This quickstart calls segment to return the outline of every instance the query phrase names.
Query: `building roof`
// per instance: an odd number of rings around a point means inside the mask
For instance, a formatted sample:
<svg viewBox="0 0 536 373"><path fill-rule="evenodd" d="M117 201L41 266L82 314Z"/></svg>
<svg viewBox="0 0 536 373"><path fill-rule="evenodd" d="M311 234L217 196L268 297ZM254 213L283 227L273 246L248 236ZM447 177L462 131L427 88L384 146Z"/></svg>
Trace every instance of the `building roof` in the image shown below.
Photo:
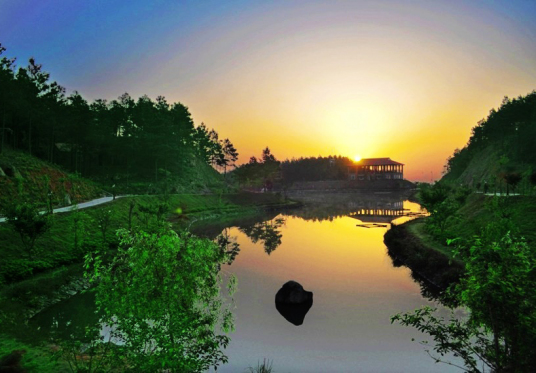
<svg viewBox="0 0 536 373"><path fill-rule="evenodd" d="M394 161L389 158L366 158L361 160L355 163L359 164L357 165L368 166L389 165L403 165L405 164Z"/></svg>

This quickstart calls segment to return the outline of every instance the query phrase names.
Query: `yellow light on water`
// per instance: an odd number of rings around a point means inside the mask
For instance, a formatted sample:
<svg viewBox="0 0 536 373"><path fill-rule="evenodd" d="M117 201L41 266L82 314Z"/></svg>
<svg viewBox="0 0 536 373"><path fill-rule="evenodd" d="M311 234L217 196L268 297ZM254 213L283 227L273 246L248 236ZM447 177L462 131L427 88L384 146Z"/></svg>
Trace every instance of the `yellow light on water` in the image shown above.
<svg viewBox="0 0 536 373"><path fill-rule="evenodd" d="M357 162L358 162L362 159L360 155L355 155L354 157L354 161Z"/></svg>

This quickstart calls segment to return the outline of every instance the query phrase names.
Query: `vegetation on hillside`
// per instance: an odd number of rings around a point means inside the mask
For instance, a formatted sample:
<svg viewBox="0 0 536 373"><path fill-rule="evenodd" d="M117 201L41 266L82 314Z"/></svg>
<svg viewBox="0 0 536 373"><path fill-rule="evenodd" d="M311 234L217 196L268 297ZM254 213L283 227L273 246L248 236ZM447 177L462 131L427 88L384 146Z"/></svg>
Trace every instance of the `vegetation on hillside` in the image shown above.
<svg viewBox="0 0 536 373"><path fill-rule="evenodd" d="M504 98L501 105L498 109L491 109L487 118L482 120L473 128L469 141L464 148L455 150L453 155L446 161L444 181L451 182L455 181L470 184L479 189L502 190L519 188L526 189L530 187L531 181L536 179L536 153L534 149L534 142L536 138L536 90L524 96L520 96L514 99Z"/></svg>
<svg viewBox="0 0 536 373"><path fill-rule="evenodd" d="M63 171L57 166L31 156L23 152L4 149L4 151L0 156L0 169L4 172L0 176L0 211L15 200L31 200L41 208L57 207L101 197L105 194L101 187L96 183L77 175Z"/></svg>
<svg viewBox="0 0 536 373"><path fill-rule="evenodd" d="M94 339L88 347L88 339L99 334L100 324L90 327L88 335L82 330L69 341L58 341L59 365L50 364L44 371L125 371L126 367L143 367L151 371L163 366L174 371L199 371L226 361L221 349L228 344L228 336L216 331L232 327L230 315L215 292L219 287L219 269L221 264L232 262L240 249L229 237L219 236L214 240L200 239L182 230L201 220L253 212L264 208L281 206L286 203L279 195L241 193L218 195L177 195L125 197L110 203L86 209L44 216L51 221L51 227L36 242L30 256L23 251L24 243L9 223L0 224L0 245L4 254L0 257L0 329L4 332L33 333L19 322L48 304L46 299L55 299L62 294L61 290L82 275L80 263L85 258L100 295L101 313L115 320L118 315L126 315L134 309L139 311L140 320L146 320L148 316L168 322L173 319L174 330L162 328L148 334L140 330L125 316L114 338L127 338L127 348L117 347ZM29 347L21 362L21 366L32 367L28 359L38 353L50 354L49 350ZM141 345L149 348L160 331L161 344L157 354L146 349L144 354L135 353ZM117 280L125 284L137 281L139 293L120 293L134 287L117 288ZM0 347L2 343L21 348L11 337L0 336ZM144 269L132 272L130 268L137 263ZM154 273L154 282L148 282L147 273ZM179 234L169 230L170 221ZM259 240L269 240L264 233ZM122 232L118 237L115 233L118 228ZM0 348L2 354L11 352ZM160 255L163 260L153 260ZM194 323L196 317L201 324Z"/></svg>
<svg viewBox="0 0 536 373"><path fill-rule="evenodd" d="M456 253L465 263L465 273L459 284L450 289L449 297L455 299L457 305L466 307L469 312L467 317L456 316L454 312L448 320L434 313L434 309L427 306L412 312L395 315L391 321L414 327L430 336L435 343L429 347L436 353L427 352L437 361L457 365L444 357L448 352L463 361L461 368L468 372L532 372L536 367L536 353L532 347L536 341L536 298L534 294L534 268L536 268L536 255L522 238L510 232L503 233L503 227L509 225L506 217L484 227L480 235L474 236L471 240L458 242Z"/></svg>
<svg viewBox="0 0 536 373"><path fill-rule="evenodd" d="M469 312L466 318L452 315L449 320L436 315L433 309L425 307L412 312L395 315L391 321L414 327L429 335L434 342L428 351L436 361L456 365L451 361L445 360L444 354L451 353L462 361L462 369L469 372L528 372L536 370L536 355L532 347L536 341L536 299L534 295L536 259L536 243L533 226L536 219L536 197L532 195L536 182L536 152L533 145L536 134L536 92L513 100L505 98L499 110L491 110L490 115L476 126L466 147L457 151L447 160L446 175L434 185L420 184L418 196L422 204L430 213L424 224L414 224L411 230L416 237L430 239L432 244L440 246L448 258L450 254L465 264L465 270L459 282L451 286L447 296L457 305L464 306ZM517 191L520 195L508 195ZM503 192L499 197L495 192Z"/></svg>
<svg viewBox="0 0 536 373"><path fill-rule="evenodd" d="M95 178L107 185L129 186L138 181L147 181L157 184L165 183L189 187L198 180L197 175L200 163L217 167L224 171L236 161L238 153L229 139L219 139L217 132L209 129L203 124L195 127L188 108L180 103L169 103L161 95L154 101L147 96L142 96L136 100L126 93L110 102L99 98L90 104L76 91L67 96L64 88L50 79L50 75L32 58L26 67L17 67L14 58L1 57L0 62L0 154L8 147L25 151L44 160L58 164L75 173ZM0 45L0 56L6 49Z"/></svg>

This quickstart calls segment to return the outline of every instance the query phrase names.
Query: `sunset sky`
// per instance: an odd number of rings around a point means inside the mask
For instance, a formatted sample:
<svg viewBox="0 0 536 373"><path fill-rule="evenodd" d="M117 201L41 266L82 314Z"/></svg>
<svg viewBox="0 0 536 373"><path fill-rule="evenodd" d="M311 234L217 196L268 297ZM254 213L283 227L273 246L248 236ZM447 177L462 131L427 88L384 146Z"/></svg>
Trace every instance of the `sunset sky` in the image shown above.
<svg viewBox="0 0 536 373"><path fill-rule="evenodd" d="M220 1L36 1L2 0L0 4L0 41L7 49L6 56L17 57L22 66L32 55L69 93L76 89L89 101L99 98L112 99L127 91L134 97L163 95L170 101L179 101L189 107L196 124L204 123L232 141L240 153L240 162L244 162L268 145L278 159L335 154L367 157L388 157L406 164L406 177L414 181L440 177L446 158L467 142L472 127L506 96L515 97L536 90L536 1Z"/></svg>

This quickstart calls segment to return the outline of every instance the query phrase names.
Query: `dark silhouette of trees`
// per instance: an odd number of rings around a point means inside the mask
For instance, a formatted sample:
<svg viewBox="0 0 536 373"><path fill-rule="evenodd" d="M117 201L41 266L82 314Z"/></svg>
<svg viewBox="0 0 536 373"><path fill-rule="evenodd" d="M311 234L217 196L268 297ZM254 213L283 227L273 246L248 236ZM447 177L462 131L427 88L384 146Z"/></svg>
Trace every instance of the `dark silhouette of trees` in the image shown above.
<svg viewBox="0 0 536 373"><path fill-rule="evenodd" d="M115 175L115 179L133 179L143 181L159 182L163 175L185 175L195 167L194 157L212 166L222 166L225 171L236 162L238 153L229 139L219 141L218 133L202 124L196 128L187 107L180 103L168 103L162 95L154 100L145 95L136 100L127 93L110 102L100 99L90 103L76 91L65 98L65 89L57 83L50 80L50 76L32 57L26 67L17 67L13 58L1 57L0 62L0 152L7 146L26 151L45 160L57 163L70 170L86 176L109 180L111 175ZM0 45L0 56L6 49Z"/></svg>
<svg viewBox="0 0 536 373"><path fill-rule="evenodd" d="M512 172L514 173L506 173L503 177L507 185L507 194L509 194L509 187L511 187L514 192L516 187L522 179L522 176L518 173Z"/></svg>
<svg viewBox="0 0 536 373"><path fill-rule="evenodd" d="M237 161L239 154L234 146L228 138L227 138L221 142L221 153L217 161L217 165L224 169L224 174L227 174L227 166L235 166L235 162Z"/></svg>
<svg viewBox="0 0 536 373"><path fill-rule="evenodd" d="M338 156L330 156L328 157L314 157L285 160L281 165L282 176L285 183L290 183L298 181L338 180L343 180L348 178L348 167L352 162L349 158Z"/></svg>
<svg viewBox="0 0 536 373"><path fill-rule="evenodd" d="M280 167L281 164L271 152L267 146L262 152L261 157L257 158L253 155L247 164L244 164L234 170L233 173L240 185L248 187L264 188L266 190L271 190L275 181L281 178Z"/></svg>

